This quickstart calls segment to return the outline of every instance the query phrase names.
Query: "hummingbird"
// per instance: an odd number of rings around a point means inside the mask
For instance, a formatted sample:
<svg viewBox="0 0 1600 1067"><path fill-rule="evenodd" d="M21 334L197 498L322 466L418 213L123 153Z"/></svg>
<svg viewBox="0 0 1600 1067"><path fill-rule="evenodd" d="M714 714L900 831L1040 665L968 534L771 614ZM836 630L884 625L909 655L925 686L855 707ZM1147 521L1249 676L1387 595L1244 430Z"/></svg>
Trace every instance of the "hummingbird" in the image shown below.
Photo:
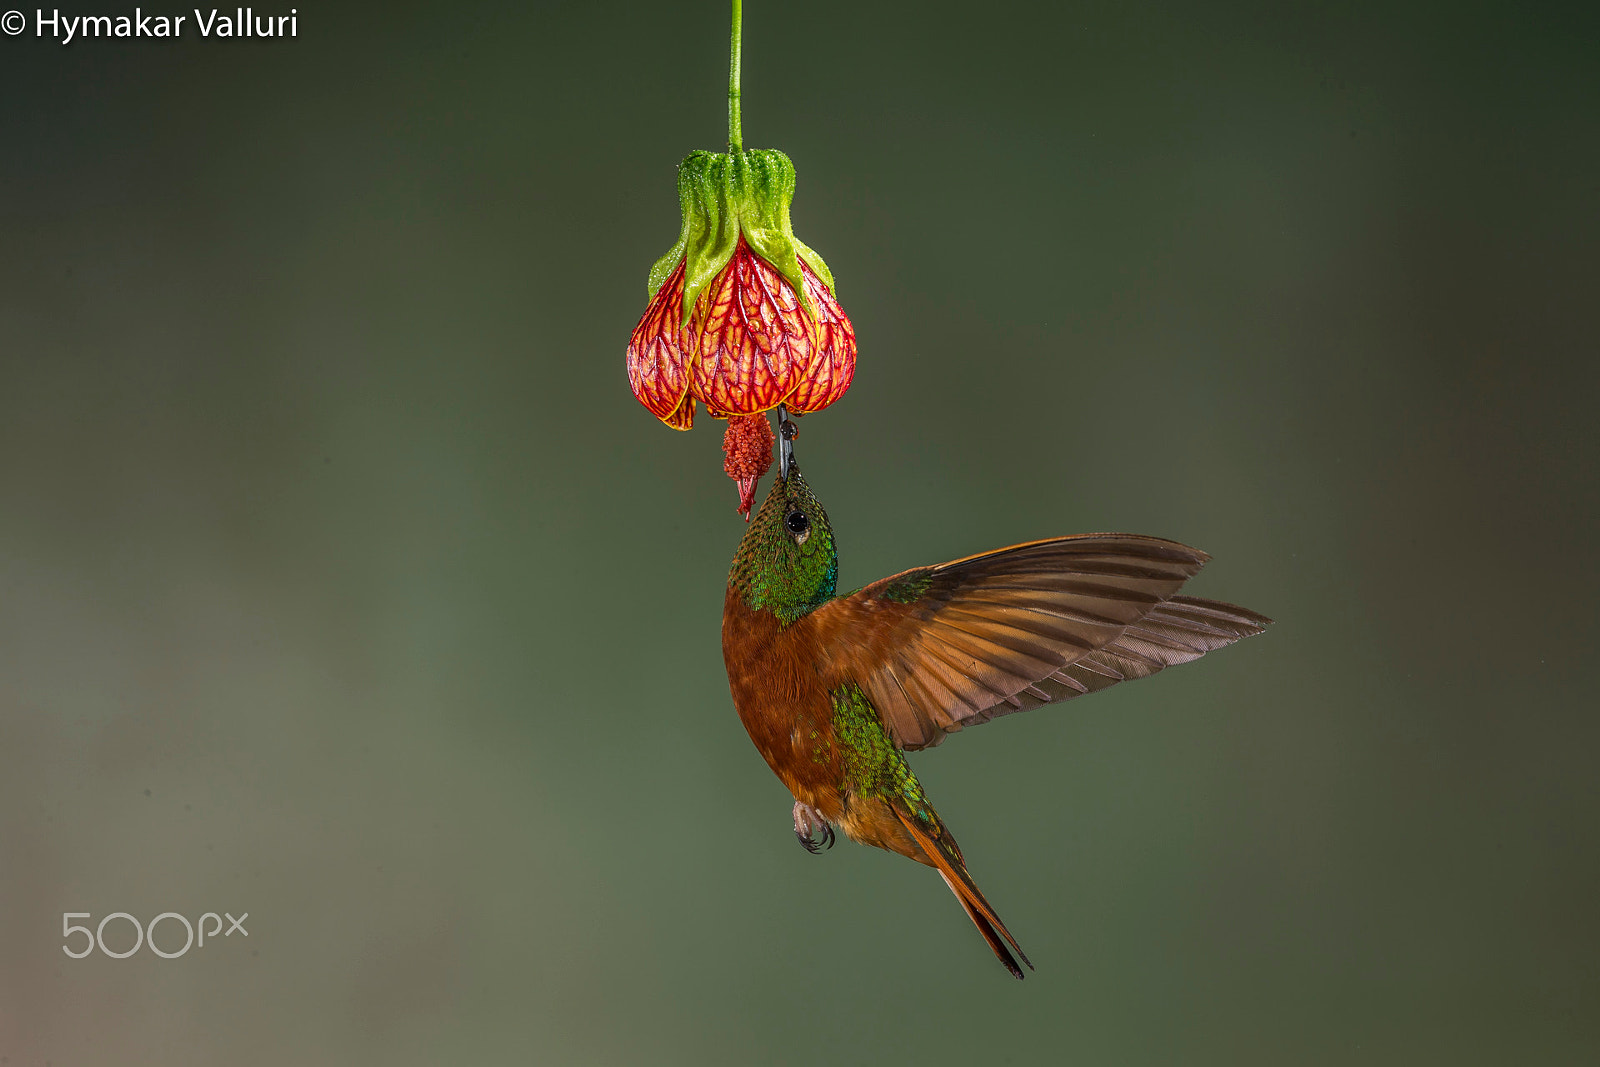
<svg viewBox="0 0 1600 1067"><path fill-rule="evenodd" d="M837 596L838 555L828 515L802 476L793 455L794 426L780 407L780 473L738 546L729 574L722 628L724 657L734 706L757 749L793 796L793 833L811 854L833 847L836 826L854 841L904 855L938 871L998 960L1019 980L1034 966L976 885L952 833L933 807L904 754L936 745L960 729L1156 673L1262 631L1272 620L1233 604L1177 595L1209 558L1205 552L1169 540L1123 533L1073 535L1033 541L897 574Z"/></svg>

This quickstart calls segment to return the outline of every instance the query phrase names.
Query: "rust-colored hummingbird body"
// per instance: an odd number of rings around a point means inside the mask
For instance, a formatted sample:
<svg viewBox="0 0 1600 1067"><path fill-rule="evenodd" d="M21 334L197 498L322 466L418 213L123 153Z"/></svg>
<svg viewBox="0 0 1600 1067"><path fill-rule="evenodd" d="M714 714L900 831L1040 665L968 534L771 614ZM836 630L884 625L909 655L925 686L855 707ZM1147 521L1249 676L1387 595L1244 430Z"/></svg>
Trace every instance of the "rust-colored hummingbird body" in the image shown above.
<svg viewBox="0 0 1600 1067"><path fill-rule="evenodd" d="M1001 962L1019 979L1029 961L968 874L962 854L905 761L904 751L928 747L967 725L1094 691L1189 660L1262 630L1271 620L1233 605L1175 595L1209 557L1175 542L1129 534L1096 534L1037 541L897 575L836 598L837 554L826 514L786 455L784 469L740 545L730 575L723 621L723 647L734 705L758 750L795 798L795 833L813 853L840 827L854 840L905 855L938 870Z"/></svg>

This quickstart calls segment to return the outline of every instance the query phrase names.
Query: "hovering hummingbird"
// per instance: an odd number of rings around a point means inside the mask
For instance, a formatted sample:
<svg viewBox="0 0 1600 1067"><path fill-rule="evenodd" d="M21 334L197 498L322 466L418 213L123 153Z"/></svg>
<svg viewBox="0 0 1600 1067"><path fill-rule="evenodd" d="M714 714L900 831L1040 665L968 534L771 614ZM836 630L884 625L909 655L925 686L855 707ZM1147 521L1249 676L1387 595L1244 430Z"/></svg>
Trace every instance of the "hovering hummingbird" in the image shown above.
<svg viewBox="0 0 1600 1067"><path fill-rule="evenodd" d="M794 797L793 832L813 855L833 845L835 825L857 842L896 852L938 870L998 959L1019 980L1032 964L975 884L953 836L931 804L903 753L930 747L962 728L1153 674L1262 631L1272 620L1232 604L1176 595L1210 557L1176 542L1133 534L1086 534L1030 542L888 577L844 596L835 596L838 559L830 521L792 458L793 427L780 407L780 474L741 541L730 571L722 628L725 661L735 708L757 748Z"/></svg>

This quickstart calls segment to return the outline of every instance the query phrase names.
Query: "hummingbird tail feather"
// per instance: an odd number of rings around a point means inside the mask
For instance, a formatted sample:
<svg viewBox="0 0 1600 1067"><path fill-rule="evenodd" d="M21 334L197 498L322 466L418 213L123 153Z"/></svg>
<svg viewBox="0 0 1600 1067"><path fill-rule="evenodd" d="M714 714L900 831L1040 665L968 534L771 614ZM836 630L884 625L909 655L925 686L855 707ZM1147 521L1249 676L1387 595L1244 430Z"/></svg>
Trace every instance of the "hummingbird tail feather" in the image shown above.
<svg viewBox="0 0 1600 1067"><path fill-rule="evenodd" d="M892 809L904 827L920 847L930 864L936 868L999 960L1019 980L1025 977L1017 959L1031 970L1033 965L973 881L954 842L944 833L936 840L912 813L895 804Z"/></svg>
<svg viewBox="0 0 1600 1067"><path fill-rule="evenodd" d="M968 916L989 945L995 955L1015 978L1022 980L1025 975L1006 943L990 922L963 894L957 883L941 870L941 876L956 896Z"/></svg>

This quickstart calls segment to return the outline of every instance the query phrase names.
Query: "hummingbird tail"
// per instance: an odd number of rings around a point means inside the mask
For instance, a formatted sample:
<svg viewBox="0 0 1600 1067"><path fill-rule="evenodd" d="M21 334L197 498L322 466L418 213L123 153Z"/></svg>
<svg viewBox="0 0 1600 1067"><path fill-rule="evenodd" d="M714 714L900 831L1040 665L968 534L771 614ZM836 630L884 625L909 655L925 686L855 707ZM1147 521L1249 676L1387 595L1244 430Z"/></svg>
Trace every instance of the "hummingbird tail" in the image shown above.
<svg viewBox="0 0 1600 1067"><path fill-rule="evenodd" d="M1002 936L1003 924L998 928L980 911L972 903L949 875L941 871L941 875L995 955L1013 976L1019 980L1024 979L1025 975ZM1031 962L1027 965L1032 968Z"/></svg>
<svg viewBox="0 0 1600 1067"><path fill-rule="evenodd" d="M995 955L1013 976L1021 981L1025 976L1018 959L1031 970L1033 965L974 883L954 842L946 832L936 840L912 813L895 804L892 808L902 824L924 853L928 863L937 869Z"/></svg>

